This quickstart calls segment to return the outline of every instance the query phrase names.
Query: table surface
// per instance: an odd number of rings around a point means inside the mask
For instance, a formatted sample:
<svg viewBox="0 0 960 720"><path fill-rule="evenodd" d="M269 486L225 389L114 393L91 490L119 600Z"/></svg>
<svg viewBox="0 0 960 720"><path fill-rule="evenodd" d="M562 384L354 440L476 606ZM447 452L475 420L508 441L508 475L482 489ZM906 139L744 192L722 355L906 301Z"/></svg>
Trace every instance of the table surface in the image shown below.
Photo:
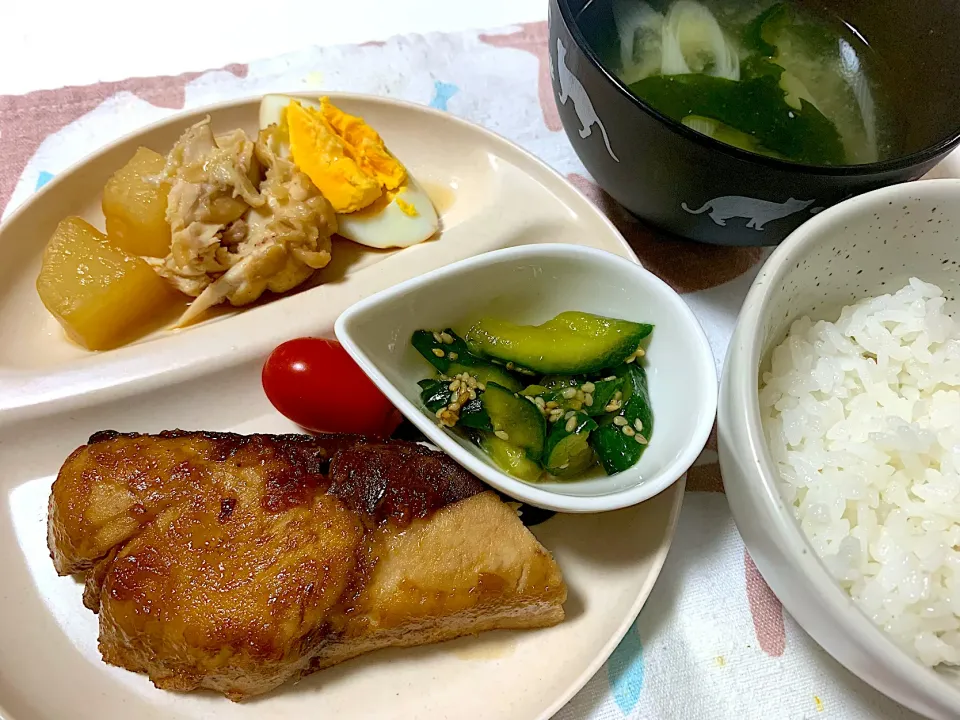
<svg viewBox="0 0 960 720"><path fill-rule="evenodd" d="M370 48L370 62L358 61L364 75L351 89L395 95L431 104L493 128L543 157L606 210L646 265L681 291L706 328L719 366L742 300L765 254L757 249L718 249L660 241L619 209L590 181L543 99L546 0L485 0L481 3L445 0L348 0L271 0L265 12L258 3L235 2L227 12L222 5L183 0L152 4L136 19L127 0L100 0L90 3L56 0L44 3L12 3L4 8L4 38L0 46L0 96L43 90L243 64L243 73L221 80L222 94L211 80L185 96L188 106L236 93L251 94L274 88L268 83L303 75L306 88L327 86L320 74L304 72L315 65L341 72L327 46L379 41L398 35L427 35L398 40L392 58L413 58L432 80L423 89L391 78L375 79L377 52L391 52L391 45ZM557 717L564 720L639 718L915 718L852 676L816 646L788 616L758 574L737 533L721 489L714 437L691 474L676 539L661 577L641 616L608 663ZM156 107L121 103L109 110L110 124L103 121L104 104L94 105L95 130L78 120L49 135L8 183L9 211L56 172L109 138L155 118ZM4 122L13 123L26 105L15 98L0 98L0 161L13 156L14 148L3 145ZM510 94L510 102L492 109L479 99L492 88ZM276 32L249 31L250 16L276 18ZM502 52L503 63L469 62L470 52ZM345 74L330 84L340 90L351 79ZM208 38L194 29L198 27L216 27ZM477 97L460 88L473 81ZM502 28L486 36L470 30ZM235 87L237 77L245 77L242 92Z"/></svg>

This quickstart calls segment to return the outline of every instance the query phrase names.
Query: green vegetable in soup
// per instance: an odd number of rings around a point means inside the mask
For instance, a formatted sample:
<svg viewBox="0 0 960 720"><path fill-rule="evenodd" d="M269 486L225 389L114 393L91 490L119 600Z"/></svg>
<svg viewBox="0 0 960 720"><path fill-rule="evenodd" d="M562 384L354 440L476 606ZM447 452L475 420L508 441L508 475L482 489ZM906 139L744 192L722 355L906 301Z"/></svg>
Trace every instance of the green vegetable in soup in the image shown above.
<svg viewBox="0 0 960 720"><path fill-rule="evenodd" d="M847 162L856 163L874 162L879 158L880 140L878 134L875 101L867 76L862 72L862 59L847 39L827 34L821 26L802 21L791 8L783 4L774 6L781 10L764 25L763 34L777 48L770 61L784 69L780 83L786 94L785 102L796 108L803 99L814 106L834 123L843 142Z"/></svg>
<svg viewBox="0 0 960 720"><path fill-rule="evenodd" d="M587 35L606 24L596 16L606 4L612 12L619 53L618 77L636 94L659 111L710 137L750 152L791 161L827 165L872 163L890 152L894 118L883 117L886 125L879 126L881 106L875 101L870 72L876 68L870 49L848 25L793 3L781 2L768 5L766 0L610 0L609 5L601 0L585 6L580 23Z"/></svg>
<svg viewBox="0 0 960 720"><path fill-rule="evenodd" d="M765 148L752 136L735 129L711 118L690 115L682 119L682 124L700 133L724 143L744 150L771 157L782 158L782 156Z"/></svg>
<svg viewBox="0 0 960 720"><path fill-rule="evenodd" d="M754 137L759 145L781 155L815 164L835 165L843 163L845 158L843 145L835 126L810 103L802 100L799 111L784 103L785 93L779 83L783 69L766 61L759 60L749 65L750 77L737 81L703 75L652 76L633 84L630 89L668 116L680 119L692 115L714 119L730 127Z"/></svg>
<svg viewBox="0 0 960 720"><path fill-rule="evenodd" d="M771 58L776 54L777 49L770 37L771 32L774 28L779 29L786 20L786 7L781 3L776 3L755 17L745 28L743 34L744 47L750 50L754 50L764 57Z"/></svg>

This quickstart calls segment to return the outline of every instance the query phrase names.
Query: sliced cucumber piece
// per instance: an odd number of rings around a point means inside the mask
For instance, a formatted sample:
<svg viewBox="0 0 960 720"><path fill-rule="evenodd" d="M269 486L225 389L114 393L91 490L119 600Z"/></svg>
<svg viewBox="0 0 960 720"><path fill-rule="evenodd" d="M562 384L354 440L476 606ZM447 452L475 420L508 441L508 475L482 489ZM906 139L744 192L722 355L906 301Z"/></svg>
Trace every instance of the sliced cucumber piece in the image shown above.
<svg viewBox="0 0 960 720"><path fill-rule="evenodd" d="M500 469L512 476L525 481L534 482L538 480L543 472L539 464L528 457L524 450L507 441L501 439L491 433L482 433L480 441L480 446Z"/></svg>
<svg viewBox="0 0 960 720"><path fill-rule="evenodd" d="M494 318L485 318L473 324L466 334L466 340L471 352L521 366L540 373L559 374L585 374L621 364L634 353L640 344L653 330L652 325L619 320L570 310L538 326L522 326Z"/></svg>
<svg viewBox="0 0 960 720"><path fill-rule="evenodd" d="M541 380L540 384L549 389L568 387L575 386L579 383L578 379L570 375L546 375Z"/></svg>
<svg viewBox="0 0 960 720"><path fill-rule="evenodd" d="M470 354L467 359L470 364L466 364L458 362L452 363L448 366L447 375L453 377L465 372L475 377L480 384L486 385L492 382L515 392L522 388L522 383L503 367L485 361Z"/></svg>
<svg viewBox="0 0 960 720"><path fill-rule="evenodd" d="M643 367L635 362L619 368L615 374L624 380L622 408L618 413L604 416L599 426L590 436L589 440L607 474L621 472L631 467L639 460L646 448L653 430L653 418L648 389L646 373Z"/></svg>
<svg viewBox="0 0 960 720"><path fill-rule="evenodd" d="M638 363L632 363L626 366L622 376L624 380L624 415L628 421L636 426L638 419L643 429L641 433L649 442L654 428L654 421L649 393L647 375L643 366Z"/></svg>
<svg viewBox="0 0 960 720"><path fill-rule="evenodd" d="M538 460L542 455L546 432L545 420L538 408L528 400L495 383L488 383L484 392L480 395L483 409L487 412L494 431L500 439L523 449L531 459Z"/></svg>
<svg viewBox="0 0 960 720"><path fill-rule="evenodd" d="M551 388L544 385L531 385L521 391L520 395L542 398L545 404L552 402L565 411L573 410L580 411L592 416L603 415L606 407L623 384L622 378L615 377L610 380L591 380L571 378L553 382Z"/></svg>
<svg viewBox="0 0 960 720"><path fill-rule="evenodd" d="M585 413L578 412L569 418L560 420L554 423L546 439L543 458L543 465L550 474L559 477L570 477L582 473L596 462L596 457L588 441L591 432L597 429L597 423Z"/></svg>
<svg viewBox="0 0 960 720"><path fill-rule="evenodd" d="M416 350L441 373L447 374L450 365L455 362L463 364L468 364L470 360L466 357L469 353L466 343L450 329L439 332L420 329L415 331L411 338L411 343ZM446 344L442 339L445 334L452 341Z"/></svg>
<svg viewBox="0 0 960 720"><path fill-rule="evenodd" d="M450 377L466 372L474 376L480 383L495 382L516 392L522 387L522 383L504 367L493 363L483 358L471 354L464 340L448 327L444 331L435 332L421 329L414 332L410 342L416 350L441 373ZM451 342L443 342L447 338Z"/></svg>
<svg viewBox="0 0 960 720"><path fill-rule="evenodd" d="M427 379L417 382L421 389L420 397L421 401L430 412L435 413L449 404L451 392L448 389L448 383L440 380L432 379Z"/></svg>
<svg viewBox="0 0 960 720"><path fill-rule="evenodd" d="M493 427L489 415L483 406L481 394L465 403L460 410L458 424L464 427L474 429L492 431Z"/></svg>
<svg viewBox="0 0 960 720"><path fill-rule="evenodd" d="M624 383L623 379L618 376L611 380L600 380L594 381L593 401L592 404L583 408L588 415L595 416L601 415L607 412L605 409L613 399L617 391L621 389Z"/></svg>

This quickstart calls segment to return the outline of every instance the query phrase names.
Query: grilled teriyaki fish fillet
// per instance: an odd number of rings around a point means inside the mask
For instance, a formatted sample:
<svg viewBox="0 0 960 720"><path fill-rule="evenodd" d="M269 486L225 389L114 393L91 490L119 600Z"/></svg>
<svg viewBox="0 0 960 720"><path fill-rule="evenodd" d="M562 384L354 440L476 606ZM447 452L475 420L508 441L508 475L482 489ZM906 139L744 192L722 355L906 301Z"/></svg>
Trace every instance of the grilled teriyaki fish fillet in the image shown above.
<svg viewBox="0 0 960 720"><path fill-rule="evenodd" d="M48 543L58 573L85 575L84 605L99 613L101 654L106 662L148 675L158 688L186 691L207 687L237 701L272 689L284 682L381 647L420 645L497 628L545 627L562 621L566 589L555 561L498 496L444 455L414 443L372 441L358 436L250 435L172 431L154 435L97 433L67 458L53 486L49 504Z"/></svg>

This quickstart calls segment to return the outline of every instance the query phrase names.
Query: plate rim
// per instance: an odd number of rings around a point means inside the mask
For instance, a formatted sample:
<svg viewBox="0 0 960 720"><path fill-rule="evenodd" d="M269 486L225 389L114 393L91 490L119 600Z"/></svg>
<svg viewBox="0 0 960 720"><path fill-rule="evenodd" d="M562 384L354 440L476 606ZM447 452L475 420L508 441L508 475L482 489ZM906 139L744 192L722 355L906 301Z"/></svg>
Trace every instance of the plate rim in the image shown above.
<svg viewBox="0 0 960 720"><path fill-rule="evenodd" d="M612 221L588 196L561 173L533 153L500 133L448 112L407 100L374 94L331 91L325 93L309 92L298 89L290 92L276 91L241 95L215 102L186 107L139 127L91 150L65 168L42 188L23 200L0 224L1 231L48 193L55 192L59 184L91 161L121 145L150 132L175 123L189 116L237 108L247 105L256 108L263 96L269 94L285 94L294 97L313 97L319 94L328 96L334 101L370 103L416 113L424 113L486 137L495 148L499 146L525 163L517 169L529 176L534 169L577 199L576 212L589 214L607 229L609 238L616 241L622 257L644 267L638 257ZM612 634L574 680L537 715L537 720L548 720L576 696L604 665L636 620L660 576L673 541L683 503L687 476L686 471L679 479L645 502L673 493L665 527L654 555L650 559L650 570L630 608ZM6 410L0 426L11 426L57 413L67 412L95 404L137 395L198 378L206 372L203 362L190 365L180 365L118 385L111 385L68 396L42 400ZM253 351L233 353L233 366L252 359ZM0 704L0 718L13 720L13 716ZM567 199L557 198L565 206L571 206ZM546 185L549 191L557 189Z"/></svg>
<svg viewBox="0 0 960 720"><path fill-rule="evenodd" d="M558 699L536 718L536 720L549 720L583 689L609 659L616 648L636 621L660 576L674 538L685 496L687 472L660 493L643 502L649 502L660 496L675 493L676 497L671 508L664 537L666 542L662 543L653 562L653 568L625 619L604 645L601 650L571 685L568 691L562 694Z"/></svg>

